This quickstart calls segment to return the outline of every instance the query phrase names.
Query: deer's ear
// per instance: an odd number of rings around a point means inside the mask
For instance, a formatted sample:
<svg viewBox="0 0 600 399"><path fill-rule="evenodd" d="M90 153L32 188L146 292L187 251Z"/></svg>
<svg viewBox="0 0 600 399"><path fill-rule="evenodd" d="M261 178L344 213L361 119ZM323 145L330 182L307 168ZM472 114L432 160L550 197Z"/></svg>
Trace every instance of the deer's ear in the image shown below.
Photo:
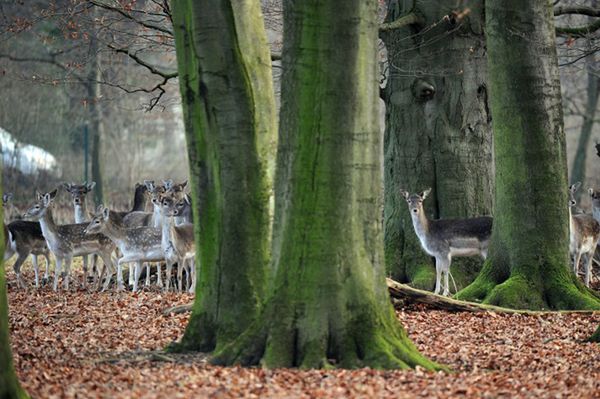
<svg viewBox="0 0 600 399"><path fill-rule="evenodd" d="M591 197L595 196L594 195L594 189L592 188L588 188L588 192Z"/></svg>
<svg viewBox="0 0 600 399"><path fill-rule="evenodd" d="M154 186L154 181L152 180L144 180L144 184L147 188L148 190L152 191Z"/></svg>
<svg viewBox="0 0 600 399"><path fill-rule="evenodd" d="M575 193L579 188L581 186L581 182L577 182L573 184L569 187L569 190L573 193Z"/></svg>
<svg viewBox="0 0 600 399"><path fill-rule="evenodd" d="M93 181L92 182L87 184L86 187L86 188L88 192L92 190L95 187L96 183L97 182Z"/></svg>
<svg viewBox="0 0 600 399"><path fill-rule="evenodd" d="M423 191L420 195L423 200L429 195L432 189L431 188L427 188L427 189Z"/></svg>
<svg viewBox="0 0 600 399"><path fill-rule="evenodd" d="M187 186L188 180L186 180L180 184L181 188L183 189Z"/></svg>
<svg viewBox="0 0 600 399"><path fill-rule="evenodd" d="M36 190L35 194L37 202L38 201L44 200L43 199L44 195L42 194L37 190Z"/></svg>
<svg viewBox="0 0 600 399"><path fill-rule="evenodd" d="M188 194L187 193L184 197L184 199L187 203L187 204L191 205L191 196Z"/></svg>
<svg viewBox="0 0 600 399"><path fill-rule="evenodd" d="M43 202L44 206L48 206L52 201L52 198L50 193L47 193L43 195Z"/></svg>
<svg viewBox="0 0 600 399"><path fill-rule="evenodd" d="M172 179L162 180L164 188L168 191L169 190L173 187L173 181Z"/></svg>
<svg viewBox="0 0 600 399"><path fill-rule="evenodd" d="M70 191L72 184L70 183L64 182L61 185L66 191Z"/></svg>
<svg viewBox="0 0 600 399"><path fill-rule="evenodd" d="M102 211L102 215L104 219L104 220L108 220L110 211L109 210L107 207L103 207Z"/></svg>
<svg viewBox="0 0 600 399"><path fill-rule="evenodd" d="M401 189L400 192L401 195L406 199L408 199L410 195L409 192Z"/></svg>

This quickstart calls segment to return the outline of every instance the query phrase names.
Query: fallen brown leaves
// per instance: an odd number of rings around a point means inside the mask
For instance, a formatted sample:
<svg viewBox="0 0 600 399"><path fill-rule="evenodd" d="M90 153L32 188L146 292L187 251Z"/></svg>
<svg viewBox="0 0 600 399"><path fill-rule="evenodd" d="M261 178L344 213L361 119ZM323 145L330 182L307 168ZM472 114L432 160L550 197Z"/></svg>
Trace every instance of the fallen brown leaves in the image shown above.
<svg viewBox="0 0 600 399"><path fill-rule="evenodd" d="M162 315L164 308L189 302L193 298L188 294L160 293L155 289L140 293L100 293L77 290L55 294L47 288L25 291L16 289L13 272L8 272L11 337L17 370L23 385L33 397L175 398L208 397L214 398L263 397L305 398L388 397L567 397L590 398L600 396L600 345L581 342L594 332L600 321L600 315L555 314L539 316L512 315L489 313L451 313L415 306L397 313L413 341L425 355L454 369L453 373L431 373L418 369L414 371L336 370L272 370L216 367L208 365L204 355L163 355L160 350L182 335L190 313Z"/></svg>

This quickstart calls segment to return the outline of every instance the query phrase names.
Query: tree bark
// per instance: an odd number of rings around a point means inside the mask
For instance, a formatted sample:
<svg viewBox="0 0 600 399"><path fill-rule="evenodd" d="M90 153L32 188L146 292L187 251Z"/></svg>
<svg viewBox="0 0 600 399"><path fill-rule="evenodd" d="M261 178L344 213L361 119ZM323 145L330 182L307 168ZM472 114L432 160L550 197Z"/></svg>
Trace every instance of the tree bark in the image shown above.
<svg viewBox="0 0 600 399"><path fill-rule="evenodd" d="M0 398L5 399L27 398L29 397L23 389L21 388L14 369L10 343L10 332L8 324L8 304L6 286L4 263L3 259L5 239L4 234L4 228L0 233ZM0 217L3 221L2 209L0 209ZM1 175L1 166L0 168L0 177Z"/></svg>
<svg viewBox="0 0 600 399"><path fill-rule="evenodd" d="M568 253L569 233L569 218L567 208L567 182L566 151L552 9L549 1L524 2L517 0L486 0L486 23L491 107L494 123L495 189L495 217L488 258L476 281L457 294L457 298L522 309L600 309L600 300L581 284L571 270Z"/></svg>
<svg viewBox="0 0 600 399"><path fill-rule="evenodd" d="M492 206L493 172L491 118L488 108L487 68L482 1L466 1L459 9L455 0L402 2L391 0L386 21L402 20L402 15L414 13L419 16L416 22L398 29L381 32L380 36L386 44L389 70L383 97L386 104L386 126L384 142L384 176L385 186L384 229L385 255L388 272L395 280L424 289L432 289L435 282L435 270L433 261L422 249L413 228L404 198L400 194L401 190L417 191L432 187L431 199L425 203L427 213L434 218L451 218L490 215ZM472 258L460 258L453 261L452 272L460 288L474 279L481 267L481 260ZM411 3L403 7L398 3Z"/></svg>
<svg viewBox="0 0 600 399"><path fill-rule="evenodd" d="M571 183L581 182L585 182L586 174L586 162L589 143L591 137L598 101L600 86L600 80L597 72L595 68L595 51L586 57L586 66L588 79L587 92L587 100L585 109L585 113L576 151L571 172ZM585 192L585 190L580 190L575 194L578 200L581 196L581 192ZM588 48L592 47L588 38Z"/></svg>
<svg viewBox="0 0 600 399"><path fill-rule="evenodd" d="M105 203L104 199L103 180L101 154L101 139L103 119L102 110L100 102L100 81L102 80L100 75L98 39L93 34L90 40L90 68L88 77L88 81L86 85L89 99L89 124L88 126L91 139L91 180L96 182L93 193L94 197L94 202L96 206Z"/></svg>
<svg viewBox="0 0 600 399"><path fill-rule="evenodd" d="M192 192L195 224L197 281L196 297L190 320L182 340L173 350L189 350L210 351L233 339L254 320L264 299L267 274L269 221L268 206L267 153L276 136L276 117L270 58L259 2L255 0L232 1L228 0L178 0L172 2L180 87L184 113Z"/></svg>
<svg viewBox="0 0 600 399"><path fill-rule="evenodd" d="M589 338L590 343L591 342L595 342L600 343L600 326L599 326L595 333Z"/></svg>
<svg viewBox="0 0 600 399"><path fill-rule="evenodd" d="M284 37L281 117L276 177L275 214L272 260L275 275L274 288L257 321L236 340L215 355L214 363L225 365L240 364L248 366L318 368L343 367L409 368L418 365L431 369L439 367L419 354L396 319L385 286L380 217L381 192L380 145L377 111L378 89L376 81L377 63L377 41L376 0L305 0L285 2L284 10Z"/></svg>

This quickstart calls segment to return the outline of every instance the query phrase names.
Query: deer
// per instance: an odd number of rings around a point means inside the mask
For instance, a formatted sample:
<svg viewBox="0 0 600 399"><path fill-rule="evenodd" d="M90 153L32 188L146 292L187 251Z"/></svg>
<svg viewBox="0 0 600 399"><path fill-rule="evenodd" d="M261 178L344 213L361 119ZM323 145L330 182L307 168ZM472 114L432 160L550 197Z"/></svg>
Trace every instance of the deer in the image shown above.
<svg viewBox="0 0 600 399"><path fill-rule="evenodd" d="M493 218L489 216L483 216L465 219L428 219L423 208L423 202L431 191L431 187L420 193L412 194L403 190L399 191L407 202L414 229L424 251L435 258L436 274L435 294L439 294L442 288L441 284L442 274L444 278L443 290L442 295L449 296L449 281L450 267L453 257L472 256L480 256L485 260L487 256L489 242L492 230Z"/></svg>
<svg viewBox="0 0 600 399"><path fill-rule="evenodd" d="M108 208L100 205L91 221L84 230L88 234L93 234L102 233L111 239L118 247L123 256L117 260L117 285L119 290L123 290L122 271L122 265L126 263L135 263L135 272L133 286L133 292L137 291L139 277L141 272L142 262L157 262L164 261L164 253L161 246L161 233L160 229L145 226L129 228L122 225L119 221Z"/></svg>
<svg viewBox="0 0 600 399"><path fill-rule="evenodd" d="M185 192L185 188L187 185L187 180L181 183L175 184L170 179L163 182L167 193L170 194L176 203L176 207L179 208L178 216L175 217L175 224L178 225L193 223L193 214L191 206L191 197Z"/></svg>
<svg viewBox="0 0 600 399"><path fill-rule="evenodd" d="M195 260L195 244L194 229L193 225L189 224L176 225L174 220L179 214L179 210L176 202L173 197L167 195L162 198L161 203L161 216L163 221L161 231L161 245L165 254L166 265L166 291L168 291L170 283L172 267L174 263L178 263L177 279L179 292L183 290L183 281L182 277L183 269L187 268L187 278L192 280L189 286L190 292L193 292L195 285L194 260Z"/></svg>
<svg viewBox="0 0 600 399"><path fill-rule="evenodd" d="M25 284L21 277L20 270L22 265L31 254L35 277L35 286L39 289L39 269L38 256L45 256L45 269L44 282L48 281L50 264L49 255L49 250L41 231L39 223L35 222L19 220L15 220L6 225L4 223L5 243L4 261L6 261L16 254L17 258L13 266L17 279L17 286L25 288ZM13 193L5 193L2 197L3 210L9 209L14 210L12 203ZM10 213L6 211L5 216Z"/></svg>
<svg viewBox="0 0 600 399"><path fill-rule="evenodd" d="M46 193L36 193L36 200L30 208L26 211L24 216L39 222L41 230L49 248L56 258L56 266L53 290L57 291L63 264L64 264L66 273L63 284L64 289L69 289L70 268L73 257L94 254L99 255L108 271L103 290L107 290L114 267L111 254L116 247L109 238L101 234L86 234L87 223L57 225L54 220L51 207L59 189L54 190Z"/></svg>
<svg viewBox="0 0 600 399"><path fill-rule="evenodd" d="M583 254L587 257L585 265L585 276L584 281L586 286L589 287L592 271L593 257L600 238L600 224L593 216L585 214L573 214L572 208L577 205L575 194L582 183L578 182L569 186L569 228L570 232L569 251L572 257L573 263L573 271L577 277L579 270L579 263Z"/></svg>
<svg viewBox="0 0 600 399"><path fill-rule="evenodd" d="M49 265L50 267L49 250L45 239L43 236L39 223L35 222L21 220L17 220L5 225L5 243L4 262L16 254L17 258L13 266L17 279L17 286L25 288L25 285L21 277L20 270L22 265L30 254L32 256L32 260L35 276L35 287L39 289L39 269L38 256L44 256L45 260L45 274L43 280L45 283L49 277Z"/></svg>
<svg viewBox="0 0 600 399"><path fill-rule="evenodd" d="M86 222L86 195L91 192L96 184L93 180L91 183L84 182L83 184L67 183L63 183L63 187L71 196L74 209L74 215L75 223L82 223ZM88 274L88 256L83 256L83 287L87 286L86 285ZM93 256L92 260L90 273L94 274L95 264L96 266L97 256Z"/></svg>
<svg viewBox="0 0 600 399"><path fill-rule="evenodd" d="M592 212L594 219L598 221L600 224L600 192L589 187L588 192L590 196L592 204Z"/></svg>

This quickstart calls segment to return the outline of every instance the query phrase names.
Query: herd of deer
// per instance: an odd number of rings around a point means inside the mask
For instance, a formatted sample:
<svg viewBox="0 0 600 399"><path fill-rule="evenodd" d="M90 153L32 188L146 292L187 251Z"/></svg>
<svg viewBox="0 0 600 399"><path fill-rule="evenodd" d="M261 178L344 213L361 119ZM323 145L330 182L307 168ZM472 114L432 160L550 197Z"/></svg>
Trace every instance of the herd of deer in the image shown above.
<svg viewBox="0 0 600 399"><path fill-rule="evenodd" d="M33 255L35 286L39 287L38 256L45 256L45 281L49 278L50 252L55 256L56 264L53 288L57 290L64 266L64 288L68 289L70 270L73 257L83 256L84 287L90 271L99 287L104 276L103 290L108 289L115 267L114 254L118 254L117 264L117 289L124 289L122 270L124 264L132 263L135 267L129 267L129 283L136 292L142 268L146 263L146 285L150 284L150 262L157 264L157 285L169 291L173 266L177 265L177 289L194 291L195 279L195 242L192 222L191 199L185 191L186 182L174 184L170 179L159 184L147 180L142 184L136 184L132 210L122 212L109 210L101 204L91 220L86 222L85 197L94 188L94 182L81 184L64 183L63 188L71 195L74 208L75 224L56 225L51 208L59 189L42 194L38 193L35 203L23 214L32 221L16 220L4 226L6 242L4 261L16 254L17 258L13 266L19 286L25 286L20 273L20 268L29 255ZM465 219L428 219L423 208L423 202L432 189L416 194L400 191L407 202L415 231L425 252L435 258L436 268L435 294L449 295L450 266L453 257L479 255L485 260L492 231L493 218L488 216ZM593 257L600 238L600 193L590 188L593 215L573 214L572 210L576 205L575 194L581 184L577 183L569 187L570 251L573 261L573 271L578 275L580 259L585 256L585 284L589 287L592 270ZM148 194L154 207L153 212L144 212ZM166 263L166 277L163 284L161 263ZM3 195L3 206L10 200L10 195ZM103 260L102 268L97 267L96 257ZM88 271L89 255L94 255Z"/></svg>
<svg viewBox="0 0 600 399"><path fill-rule="evenodd" d="M419 239L422 247L427 254L435 258L436 272L435 294L441 293L445 296L449 295L449 285L450 265L453 257L479 255L485 260L487 256L493 221L492 217L486 216L467 219L443 219L431 220L427 218L423 206L423 202L432 189L428 189L415 195L401 189L402 196L406 199L411 216L415 232ZM600 193L591 188L588 191L592 201L593 215L583 214L573 214L572 210L576 205L575 194L580 186L580 182L569 187L569 200L568 204L569 214L570 238L569 249L573 262L573 272L578 275L581 257L585 255L585 285L589 287L592 273L593 257L600 238ZM442 276L444 280L442 289Z"/></svg>
<svg viewBox="0 0 600 399"><path fill-rule="evenodd" d="M53 288L56 292L61 276L65 290L69 287L70 269L73 257L83 257L83 286L85 287L89 270L99 287L104 276L103 291L108 288L115 269L115 254L117 254L117 289L124 289L122 270L124 264L133 263L135 268L129 267L129 283L136 292L143 264L146 263L146 285L150 285L150 262L155 262L158 268L157 284L169 291L173 266L177 265L177 289L194 291L195 281L195 244L192 220L191 199L185 191L186 182L175 184L170 180L157 184L153 181L146 181L142 184L136 184L132 210L122 212L110 210L100 204L90 222L86 220L85 197L94 188L95 182L82 184L64 183L62 187L71 195L75 218L75 224L58 225L53 218L52 205L58 193L58 189L42 194L38 192L36 200L23 216L31 221L16 220L4 225L5 241L4 261L16 254L17 258L13 266L19 286L25 286L20 273L20 268L29 255L33 255L35 286L39 287L39 277L38 256L44 256L46 263L44 279L49 279L50 252L55 256L56 264ZM153 206L153 213L144 210L149 195ZM166 278L163 284L161 263L166 263ZM8 203L11 195L3 195L3 206ZM98 257L102 259L102 267L95 261Z"/></svg>

